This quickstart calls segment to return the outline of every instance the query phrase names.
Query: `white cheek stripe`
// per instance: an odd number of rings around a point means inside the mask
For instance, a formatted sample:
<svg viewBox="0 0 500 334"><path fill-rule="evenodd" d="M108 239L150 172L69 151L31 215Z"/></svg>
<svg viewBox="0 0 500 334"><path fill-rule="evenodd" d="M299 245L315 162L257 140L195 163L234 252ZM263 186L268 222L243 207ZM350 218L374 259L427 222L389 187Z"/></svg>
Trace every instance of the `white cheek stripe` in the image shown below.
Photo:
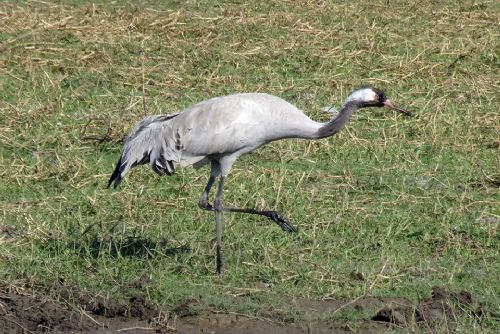
<svg viewBox="0 0 500 334"><path fill-rule="evenodd" d="M368 88L364 88L366 89L361 89L354 92L345 100L344 104L349 102L355 100L366 102L374 101L377 97L375 92L372 89Z"/></svg>

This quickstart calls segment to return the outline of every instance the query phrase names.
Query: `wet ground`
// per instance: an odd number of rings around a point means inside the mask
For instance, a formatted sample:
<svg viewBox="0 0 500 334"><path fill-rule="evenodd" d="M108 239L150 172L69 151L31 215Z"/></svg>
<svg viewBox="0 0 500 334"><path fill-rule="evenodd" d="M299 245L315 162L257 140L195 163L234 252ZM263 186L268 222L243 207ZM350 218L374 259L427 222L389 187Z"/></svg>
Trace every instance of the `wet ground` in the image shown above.
<svg viewBox="0 0 500 334"><path fill-rule="evenodd" d="M330 300L293 300L294 307L305 314L312 315L311 319L326 319L340 311L364 312L367 316L351 324L328 320L315 320L296 323L280 314L268 313L261 317L252 317L239 314L208 311L193 311L198 304L198 300L188 300L167 311L157 309L142 296L135 296L126 302L100 301L96 297L83 293L70 303L65 298L65 292L62 290L60 302L34 295L27 289L11 287L0 292L0 333L126 333L301 333L382 333L391 328L412 328L431 329L437 324L446 323L450 329L459 316L482 317L486 311L476 303L472 295L467 292L452 293L443 288L435 287L431 297L414 304L404 299L365 297L350 301ZM459 305L460 314L450 305Z"/></svg>

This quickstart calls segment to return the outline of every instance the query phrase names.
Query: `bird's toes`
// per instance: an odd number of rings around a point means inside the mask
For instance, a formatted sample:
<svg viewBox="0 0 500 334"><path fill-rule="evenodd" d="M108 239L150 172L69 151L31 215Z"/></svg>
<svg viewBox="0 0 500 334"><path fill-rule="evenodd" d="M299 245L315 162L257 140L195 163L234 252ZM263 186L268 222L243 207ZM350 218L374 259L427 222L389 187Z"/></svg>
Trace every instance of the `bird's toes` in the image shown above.
<svg viewBox="0 0 500 334"><path fill-rule="evenodd" d="M292 225L289 221L285 221L287 222L283 222L282 226L281 224L282 229L286 232L296 232L298 231L296 227Z"/></svg>
<svg viewBox="0 0 500 334"><path fill-rule="evenodd" d="M199 207L202 209L206 210L211 211L213 210L213 206L207 201L200 200L198 203Z"/></svg>
<svg viewBox="0 0 500 334"><path fill-rule="evenodd" d="M297 228L292 225L290 221L278 212L273 212L270 214L270 218L274 221L280 226L283 231L288 232L297 232Z"/></svg>

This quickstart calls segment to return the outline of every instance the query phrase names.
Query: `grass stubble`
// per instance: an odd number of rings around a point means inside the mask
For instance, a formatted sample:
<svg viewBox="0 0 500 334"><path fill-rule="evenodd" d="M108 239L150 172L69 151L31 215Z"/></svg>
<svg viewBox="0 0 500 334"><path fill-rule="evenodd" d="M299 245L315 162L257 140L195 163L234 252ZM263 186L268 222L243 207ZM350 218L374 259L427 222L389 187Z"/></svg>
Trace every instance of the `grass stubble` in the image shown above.
<svg viewBox="0 0 500 334"><path fill-rule="evenodd" d="M145 294L154 303L168 308L194 297L199 309L263 317L274 312L291 321L310 321L312 317L343 321L353 327L366 316L344 311L312 316L294 309L292 299L355 299L365 296L404 297L416 301L429 296L432 286L442 286L452 291L467 290L492 312L480 319L473 316L458 317L453 331L494 332L498 325L499 265L499 133L498 96L499 5L494 2L426 2L426 6L394 1L357 2L299 1L239 3L214 1L128 4L82 4L76 1L49 2L29 1L20 3L5 2L0 5L0 196L1 202L0 279L3 286L29 287L33 291L56 282L77 286L103 298L128 298L130 283L146 278ZM379 110L360 111L340 134L323 141L288 140L272 143L235 163L224 198L227 203L280 210L299 226L299 234L288 235L260 218L227 213L224 234L225 274L214 275L214 217L198 209L196 203L208 176L208 170L183 169L171 177L159 178L146 167L134 170L117 192L104 188L120 152L122 139L144 115L174 112L203 99L235 92L258 91L278 95L304 109L313 119L328 119L323 107L340 103L349 91L366 82L385 89L393 100L416 114L412 120ZM433 331L450 331L446 324L436 324ZM47 290L51 298L59 298L57 289Z"/></svg>

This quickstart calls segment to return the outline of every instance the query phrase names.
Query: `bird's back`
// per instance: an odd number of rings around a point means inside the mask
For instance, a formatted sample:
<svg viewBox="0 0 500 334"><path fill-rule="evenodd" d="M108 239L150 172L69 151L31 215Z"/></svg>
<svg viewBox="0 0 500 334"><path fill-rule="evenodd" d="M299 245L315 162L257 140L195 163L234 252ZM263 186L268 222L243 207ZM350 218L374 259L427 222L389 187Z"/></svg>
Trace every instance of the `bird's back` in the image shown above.
<svg viewBox="0 0 500 334"><path fill-rule="evenodd" d="M126 140L124 150L109 183L115 182L115 187L132 167L149 162L156 173L163 175L173 173L179 163L183 166L192 165L199 167L211 160L234 160L241 155L249 152L273 140L292 137L312 138L321 124L313 121L293 105L278 97L261 93L243 93L214 98L196 104L179 113L164 116L160 115L148 116L137 125Z"/></svg>
<svg viewBox="0 0 500 334"><path fill-rule="evenodd" d="M317 127L317 123L313 121L294 106L281 98L267 94L259 93L243 93L214 98L201 102L185 110L172 120L172 127L178 130L184 149L187 153L205 155L235 152L241 150L245 151L254 149L270 141L282 138L300 136L301 128L310 131Z"/></svg>

